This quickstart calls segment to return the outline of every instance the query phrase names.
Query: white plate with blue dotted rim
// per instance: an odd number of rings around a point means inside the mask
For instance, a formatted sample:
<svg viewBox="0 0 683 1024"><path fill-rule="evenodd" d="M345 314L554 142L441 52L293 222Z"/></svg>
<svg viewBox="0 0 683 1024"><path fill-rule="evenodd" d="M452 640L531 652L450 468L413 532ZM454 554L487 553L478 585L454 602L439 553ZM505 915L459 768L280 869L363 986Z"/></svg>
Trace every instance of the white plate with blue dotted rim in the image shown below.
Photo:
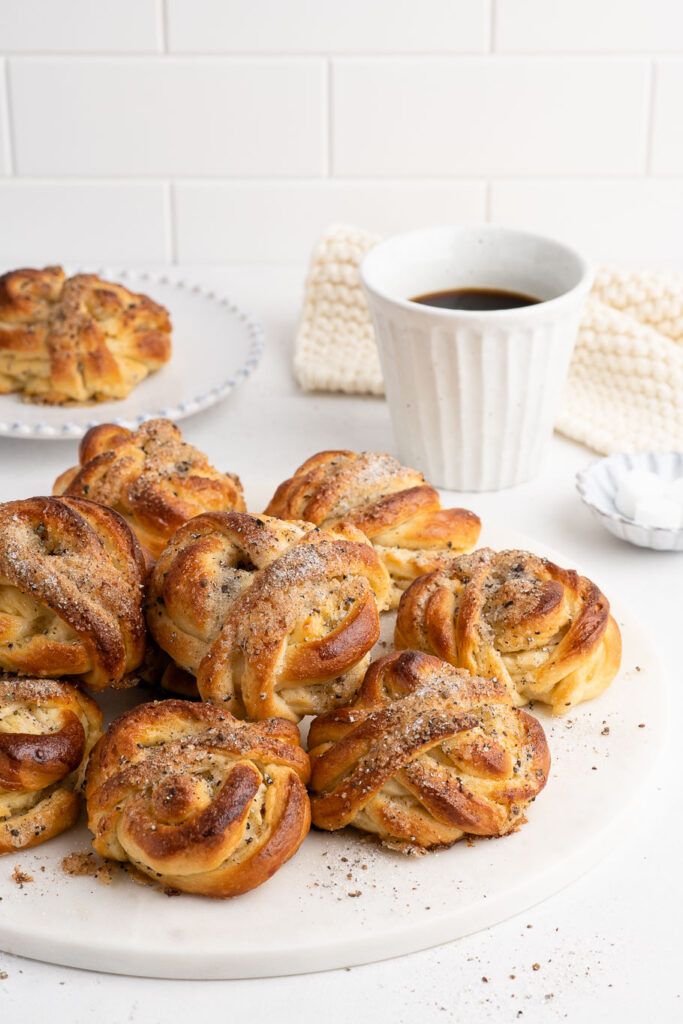
<svg viewBox="0 0 683 1024"><path fill-rule="evenodd" d="M149 419L159 417L181 420L205 409L222 400L251 374L260 360L264 345L263 331L259 323L225 296L188 281L170 271L166 273L100 268L93 271L104 279L119 282L131 290L145 293L169 310L173 326L173 352L170 361L161 369L147 378L125 399L80 406L49 406L24 402L19 394L0 395L0 436L50 440L78 439L97 423L111 422L132 428Z"/></svg>

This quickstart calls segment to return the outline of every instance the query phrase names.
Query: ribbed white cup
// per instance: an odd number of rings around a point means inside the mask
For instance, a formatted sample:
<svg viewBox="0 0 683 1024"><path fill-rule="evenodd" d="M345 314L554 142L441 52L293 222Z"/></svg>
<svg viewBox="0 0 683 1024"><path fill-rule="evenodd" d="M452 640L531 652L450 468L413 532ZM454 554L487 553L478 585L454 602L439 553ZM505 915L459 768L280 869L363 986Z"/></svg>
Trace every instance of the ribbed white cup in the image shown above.
<svg viewBox="0 0 683 1024"><path fill-rule="evenodd" d="M552 431L591 275L586 263L577 253L559 242L519 231L487 226L477 228L443 227L407 233L377 244L364 258L360 273L373 317L387 395L400 458L423 472L429 481L443 488L472 491L495 490L522 482L538 472ZM524 293L543 300L537 304L510 310L479 312L441 309L409 301L417 295L462 287L497 288Z"/></svg>

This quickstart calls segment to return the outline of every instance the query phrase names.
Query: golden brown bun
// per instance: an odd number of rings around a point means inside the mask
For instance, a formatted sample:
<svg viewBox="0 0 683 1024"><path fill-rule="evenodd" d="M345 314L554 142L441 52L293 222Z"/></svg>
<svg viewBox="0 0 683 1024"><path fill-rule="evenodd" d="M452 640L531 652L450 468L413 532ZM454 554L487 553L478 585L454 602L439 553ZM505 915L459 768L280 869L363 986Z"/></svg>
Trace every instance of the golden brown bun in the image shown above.
<svg viewBox="0 0 683 1024"><path fill-rule="evenodd" d="M299 744L298 729L290 722L274 719L256 724L241 723L227 712L212 705L171 699L138 706L112 724L93 752L87 774L88 821L96 851L106 858L129 862L162 884L187 892L217 897L235 896L256 887L272 876L297 850L310 828L310 808L305 786L309 776L309 761Z"/></svg>
<svg viewBox="0 0 683 1024"><path fill-rule="evenodd" d="M53 493L87 498L113 508L123 516L152 556L157 557L178 528L189 519L205 511L241 511L245 508L241 484L237 476L216 471L202 452L183 440L180 430L170 420L159 419L146 422L133 431L114 424L104 424L94 427L84 436L79 449L80 465L64 472L55 482Z"/></svg>
<svg viewBox="0 0 683 1024"><path fill-rule="evenodd" d="M297 469L293 477L280 485L265 512L279 518L306 520L321 526L333 525L343 521L351 522L370 539L390 574L393 586L391 607L395 607L403 590L417 577L436 568L448 557L472 549L479 535L481 524L476 514L460 508L442 509L438 493L427 484L421 473L403 466L391 455L369 452L357 453L342 450L319 452Z"/></svg>
<svg viewBox="0 0 683 1024"><path fill-rule="evenodd" d="M79 403L123 398L150 373L169 360L171 352L171 324L166 310L146 296L133 293L121 285L104 281L94 275L80 274L67 279L62 267L48 267L42 270L29 269L15 270L0 277L0 393L21 392L31 400L52 404Z"/></svg>
<svg viewBox="0 0 683 1024"><path fill-rule="evenodd" d="M515 704L521 705L531 700L545 703L558 715L580 702L598 696L612 681L620 668L621 638L606 598L590 580L527 552L480 550L453 560L451 564L416 581L402 597L397 618L395 639L396 647L421 649L474 673L498 678L507 688Z"/></svg>
<svg viewBox="0 0 683 1024"><path fill-rule="evenodd" d="M350 526L324 532L315 526L234 512L203 514L181 527L159 559L150 579L147 619L155 640L180 668L196 676L202 698L226 705L237 716L260 720L275 715L293 720L348 701L360 684L371 649L379 637L378 605L385 607L389 592L389 579L374 550L361 533Z"/></svg>
<svg viewBox="0 0 683 1024"><path fill-rule="evenodd" d="M124 682L124 677L140 665L146 648L142 589L147 568L139 545L123 519L112 510L86 500L75 498L38 497L0 504L0 670L23 675L47 677L64 676L78 677L95 691Z"/></svg>
<svg viewBox="0 0 683 1024"><path fill-rule="evenodd" d="M101 733L102 715L94 701L72 684L43 679L1 679L0 684L0 854L36 846L68 829L76 820L80 804L80 788L89 753Z"/></svg>
<svg viewBox="0 0 683 1024"><path fill-rule="evenodd" d="M312 820L315 826L332 831L349 825L377 834L384 842L401 849L430 848L451 844L466 834L495 837L516 830L525 821L524 812L529 802L545 787L551 759L543 730L536 718L511 706L510 696L500 681L478 678L427 655L410 651L391 653L372 664L354 704L326 714L312 722L308 742L312 768L311 787Z"/></svg>

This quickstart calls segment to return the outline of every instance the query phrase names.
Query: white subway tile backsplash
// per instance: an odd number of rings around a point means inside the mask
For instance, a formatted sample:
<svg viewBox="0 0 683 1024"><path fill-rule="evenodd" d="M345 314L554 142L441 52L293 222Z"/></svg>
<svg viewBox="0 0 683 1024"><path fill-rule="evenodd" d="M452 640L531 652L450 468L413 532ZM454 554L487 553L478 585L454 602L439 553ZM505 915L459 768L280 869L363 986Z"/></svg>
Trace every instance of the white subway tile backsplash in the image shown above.
<svg viewBox="0 0 683 1024"><path fill-rule="evenodd" d="M680 0L494 0L496 7L494 44L497 50L512 52L586 52L595 51L618 52L670 51L683 49L683 5Z"/></svg>
<svg viewBox="0 0 683 1024"><path fill-rule="evenodd" d="M656 69L652 142L652 170L656 173L683 173L683 60L659 60Z"/></svg>
<svg viewBox="0 0 683 1024"><path fill-rule="evenodd" d="M160 183L24 182L0 180L0 262L13 266L24 264L37 266L57 262L69 262L82 265L92 262L164 263L171 258L166 217L165 186Z"/></svg>
<svg viewBox="0 0 683 1024"><path fill-rule="evenodd" d="M93 0L30 0L0 0L0 50L7 52L80 52L154 51L162 48L159 12L156 0L110 0L106 3Z"/></svg>
<svg viewBox="0 0 683 1024"><path fill-rule="evenodd" d="M642 172L646 159L649 70L647 60L613 58L435 58L407 59L339 59L334 62L333 89L333 168L335 174L353 176L581 174L626 174Z"/></svg>
<svg viewBox="0 0 683 1024"><path fill-rule="evenodd" d="M492 186L492 220L496 223L525 228L558 236L580 248L591 260L639 265L672 263L683 269L683 178L652 179L642 178L589 181L568 180L546 181L514 181L494 182Z"/></svg>
<svg viewBox="0 0 683 1024"><path fill-rule="evenodd" d="M176 187L178 262L255 262L272 260L287 262L306 262L316 240L332 222L355 224L380 235L443 222L481 223L486 217L486 188L483 182L341 182L231 183L181 182Z"/></svg>
<svg viewBox="0 0 683 1024"><path fill-rule="evenodd" d="M678 244L683 224L683 0L345 0L78 0L0 0L0 258L10 263L49 260L131 262L305 261L316 238L332 222L354 222L381 235L447 220L473 223L490 218L565 236L599 260L683 263Z"/></svg>
<svg viewBox="0 0 683 1024"><path fill-rule="evenodd" d="M317 175L325 169L325 65L316 59L269 60L265 59L90 59L28 58L11 60L11 100L18 174L39 176L194 175L223 176L265 175Z"/></svg>
<svg viewBox="0 0 683 1024"><path fill-rule="evenodd" d="M347 0L342 4L337 0L264 0L248 3L242 0L167 0L169 49L178 52L384 52L474 52L487 50L489 26L489 6L487 0L390 0Z"/></svg>

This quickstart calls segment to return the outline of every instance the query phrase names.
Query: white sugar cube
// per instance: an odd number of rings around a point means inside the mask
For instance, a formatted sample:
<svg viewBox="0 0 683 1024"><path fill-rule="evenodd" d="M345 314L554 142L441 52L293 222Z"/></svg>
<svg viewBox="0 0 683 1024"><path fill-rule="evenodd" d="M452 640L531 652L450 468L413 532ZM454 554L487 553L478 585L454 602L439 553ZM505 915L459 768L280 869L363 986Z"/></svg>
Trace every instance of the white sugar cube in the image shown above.
<svg viewBox="0 0 683 1024"><path fill-rule="evenodd" d="M650 496L659 496L664 492L665 482L654 472L643 470L632 470L623 474L618 480L615 501L616 507L621 514L630 518L636 518L636 505L638 500Z"/></svg>
<svg viewBox="0 0 683 1024"><path fill-rule="evenodd" d="M637 499L635 507L635 520L645 526L669 529L679 529L682 524L681 506L678 502L660 495L648 495Z"/></svg>
<svg viewBox="0 0 683 1024"><path fill-rule="evenodd" d="M663 493L665 497L677 502L683 506L683 477L679 477L666 485Z"/></svg>

